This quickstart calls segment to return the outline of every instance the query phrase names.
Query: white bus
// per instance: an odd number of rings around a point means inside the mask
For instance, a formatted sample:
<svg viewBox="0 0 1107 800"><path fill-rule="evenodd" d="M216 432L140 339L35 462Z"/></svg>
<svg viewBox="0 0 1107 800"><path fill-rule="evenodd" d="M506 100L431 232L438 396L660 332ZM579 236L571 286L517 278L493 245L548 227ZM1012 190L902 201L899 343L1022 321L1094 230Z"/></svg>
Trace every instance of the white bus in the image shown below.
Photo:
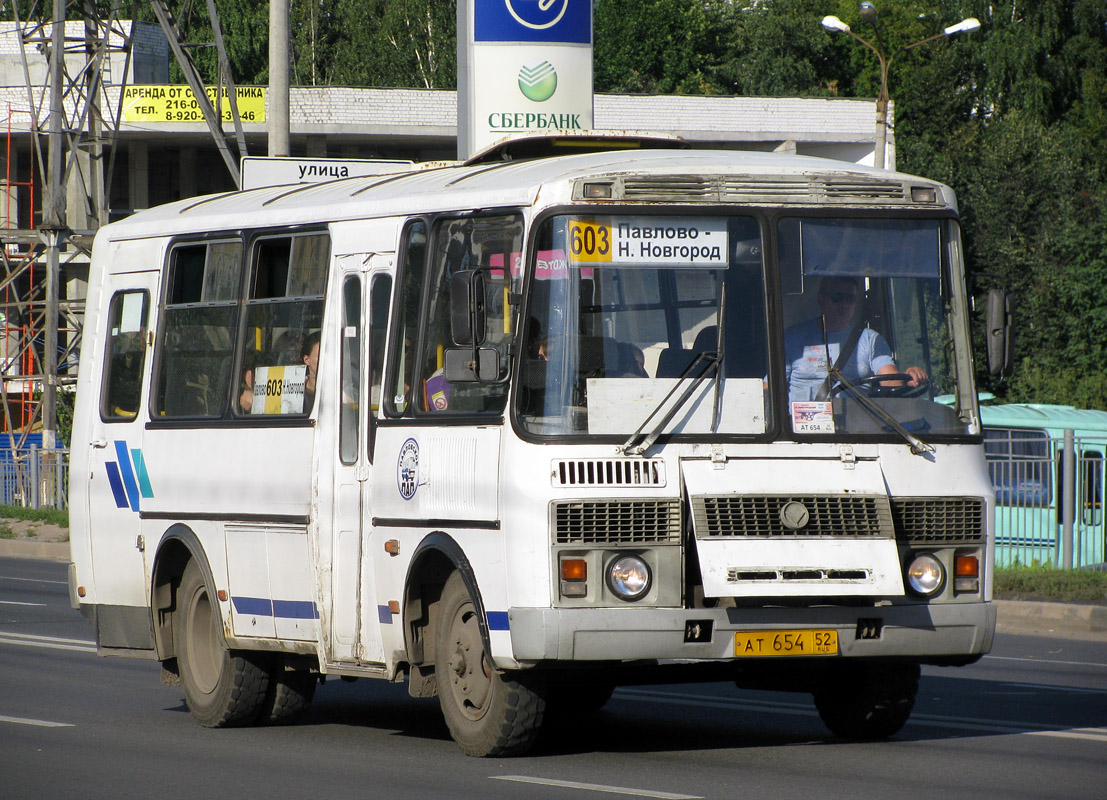
<svg viewBox="0 0 1107 800"><path fill-rule="evenodd" d="M548 710L595 710L622 684L709 680L808 692L829 729L844 738L891 736L911 714L921 664L964 665L989 651L996 621L991 595L993 501L974 386L962 248L953 193L934 181L827 160L729 151L599 150L566 156L490 161L189 199L146 211L99 230L93 253L73 438L71 506L73 601L94 625L100 653L156 659L203 726L288 722L308 706L321 675L405 681L412 697L437 696L454 740L471 755L518 754L533 743Z"/></svg>

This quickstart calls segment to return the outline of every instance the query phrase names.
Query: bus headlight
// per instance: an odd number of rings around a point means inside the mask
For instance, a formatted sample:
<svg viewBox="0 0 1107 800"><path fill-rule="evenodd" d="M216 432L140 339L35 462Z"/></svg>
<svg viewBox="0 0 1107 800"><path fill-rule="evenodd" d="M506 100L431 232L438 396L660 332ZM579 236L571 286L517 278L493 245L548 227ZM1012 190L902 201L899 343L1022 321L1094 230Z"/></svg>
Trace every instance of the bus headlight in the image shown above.
<svg viewBox="0 0 1107 800"><path fill-rule="evenodd" d="M930 554L921 554L914 557L907 567L906 576L909 589L916 595L927 597L933 596L942 588L945 578L945 571L940 561L934 556Z"/></svg>
<svg viewBox="0 0 1107 800"><path fill-rule="evenodd" d="M627 601L634 601L645 595L650 589L652 576L649 567L643 559L635 555L625 555L612 560L609 564L606 571L606 581L610 590L621 599Z"/></svg>

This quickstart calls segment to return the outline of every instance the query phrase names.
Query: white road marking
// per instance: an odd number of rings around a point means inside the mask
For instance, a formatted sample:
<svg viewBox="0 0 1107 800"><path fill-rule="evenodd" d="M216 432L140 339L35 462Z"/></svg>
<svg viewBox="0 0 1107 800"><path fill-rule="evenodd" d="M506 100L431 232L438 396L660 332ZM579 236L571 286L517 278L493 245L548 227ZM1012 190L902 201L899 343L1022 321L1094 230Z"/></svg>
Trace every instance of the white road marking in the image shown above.
<svg viewBox="0 0 1107 800"><path fill-rule="evenodd" d="M1009 657L986 655L982 660L994 660L1013 661L1040 664L1048 664L1070 666L1077 666L1103 668L1107 668L1107 663L1086 662L1078 661L1069 661L1045 659L1021 657Z"/></svg>
<svg viewBox="0 0 1107 800"><path fill-rule="evenodd" d="M0 643L7 644L54 649L60 649L81 652L98 652L94 641L34 635L0 631Z"/></svg>
<svg viewBox="0 0 1107 800"><path fill-rule="evenodd" d="M4 716L0 715L0 723L4 722L8 723L29 725L43 727L76 727L72 724L68 723L33 719Z"/></svg>
<svg viewBox="0 0 1107 800"><path fill-rule="evenodd" d="M34 583L39 583L61 585L68 585L68 581L63 581L40 579L21 578L9 576L0 576L0 580Z"/></svg>
<svg viewBox="0 0 1107 800"><path fill-rule="evenodd" d="M1034 722L987 720L971 720L952 717L914 713L906 724L960 730L966 730L1003 735L1010 734L1082 739L1107 743L1107 728L1073 728ZM799 704L725 698L711 699L702 695L658 692L633 689L619 689L613 698L625 697L657 703L751 711L763 711L786 715L817 716L817 712L812 708Z"/></svg>
<svg viewBox="0 0 1107 800"><path fill-rule="evenodd" d="M703 800L701 796L670 793L641 789L549 779L527 776L513 775L490 776L492 779L557 787L626 795L664 800Z"/></svg>
<svg viewBox="0 0 1107 800"><path fill-rule="evenodd" d="M47 604L41 603L24 602L16 601L8 601L0 600L0 605L24 606L39 607L43 607Z"/></svg>

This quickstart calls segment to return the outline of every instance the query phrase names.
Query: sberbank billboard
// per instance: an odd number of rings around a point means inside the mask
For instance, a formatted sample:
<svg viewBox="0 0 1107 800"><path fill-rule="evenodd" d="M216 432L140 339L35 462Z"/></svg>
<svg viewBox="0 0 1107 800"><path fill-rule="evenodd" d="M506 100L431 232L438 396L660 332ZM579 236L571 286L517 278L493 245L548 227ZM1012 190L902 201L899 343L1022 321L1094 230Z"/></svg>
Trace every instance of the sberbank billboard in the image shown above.
<svg viewBox="0 0 1107 800"><path fill-rule="evenodd" d="M503 137L526 132L568 129L589 129L593 127L592 40L592 0L460 0L458 7L458 157L464 159Z"/></svg>

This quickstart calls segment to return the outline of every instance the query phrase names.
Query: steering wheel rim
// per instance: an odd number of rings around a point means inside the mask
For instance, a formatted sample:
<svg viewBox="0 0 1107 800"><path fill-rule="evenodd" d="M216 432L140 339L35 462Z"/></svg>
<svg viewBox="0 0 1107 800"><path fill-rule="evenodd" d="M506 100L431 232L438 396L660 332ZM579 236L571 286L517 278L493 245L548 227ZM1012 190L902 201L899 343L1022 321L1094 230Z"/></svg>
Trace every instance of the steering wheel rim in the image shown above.
<svg viewBox="0 0 1107 800"><path fill-rule="evenodd" d="M872 397L908 398L920 396L927 390L928 382L923 381L913 387L909 382L915 380L914 376L907 373L898 373L879 373L849 381L853 386L857 387L869 385L873 387ZM830 389L829 397L833 398L846 389L845 385L839 382ZM894 382L901 382L899 386L880 386L885 382Z"/></svg>

